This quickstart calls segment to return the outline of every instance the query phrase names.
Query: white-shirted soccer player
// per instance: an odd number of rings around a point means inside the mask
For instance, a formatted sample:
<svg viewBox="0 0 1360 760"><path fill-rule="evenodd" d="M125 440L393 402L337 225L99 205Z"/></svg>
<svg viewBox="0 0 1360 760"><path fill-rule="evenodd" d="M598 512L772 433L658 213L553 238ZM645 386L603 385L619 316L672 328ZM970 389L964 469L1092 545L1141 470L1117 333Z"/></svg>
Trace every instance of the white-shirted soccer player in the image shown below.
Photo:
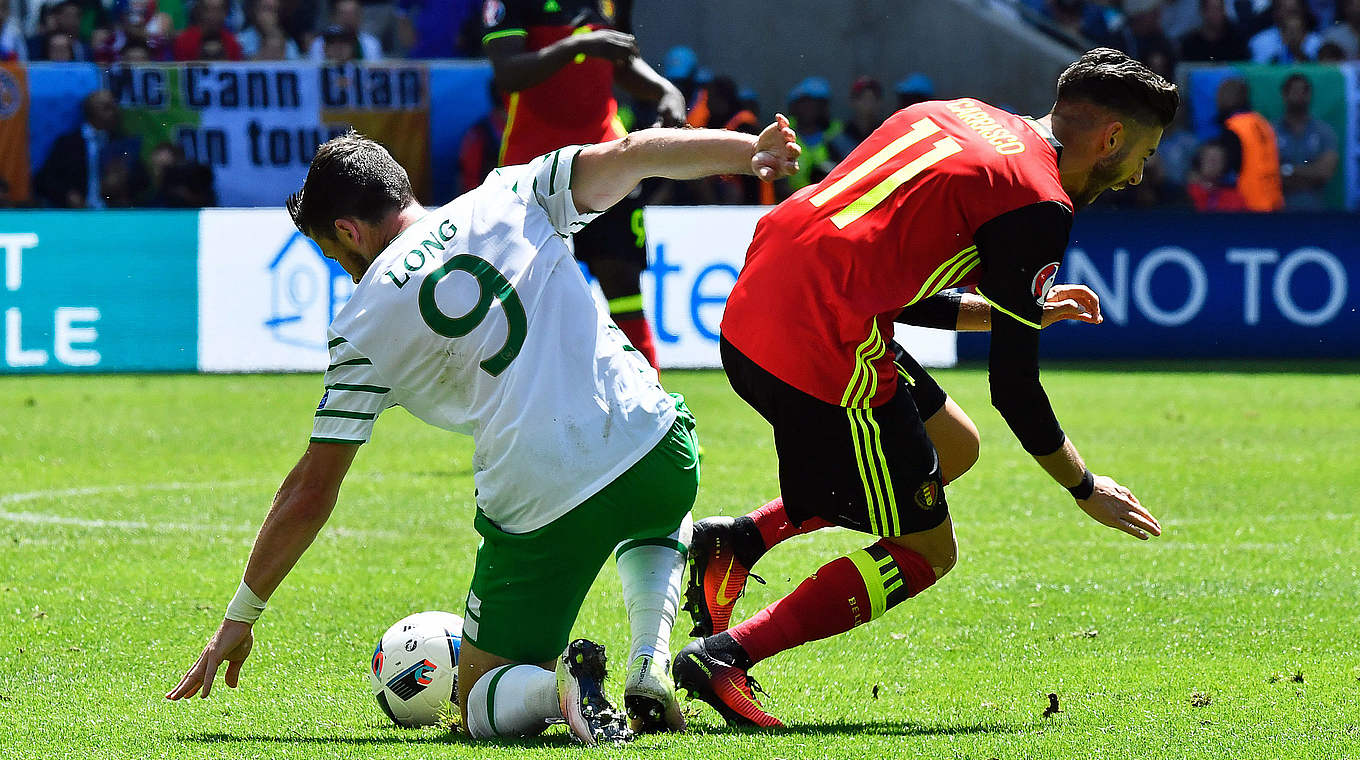
<svg viewBox="0 0 1360 760"><path fill-rule="evenodd" d="M479 188L431 212L415 201L406 172L381 145L352 133L319 146L302 190L288 201L296 225L351 274L358 286L329 329L331 360L309 447L279 490L254 546L241 584L219 629L168 699L207 695L224 659L228 686L235 687L253 642L252 627L264 605L328 519L351 462L382 411L397 404L431 425L474 436L475 528L482 537L466 607L458 686L464 726L475 737L531 735L562 719L584 743L627 737L628 729L603 694L603 648L581 638L566 645L572 625L596 572L615 549L633 636L624 695L636 728L655 730L684 726L668 674L670 630L675 616L698 472L694 421L680 397L663 392L653 371L598 308L564 240L648 177L687 179L716 174L754 173L767 181L794 172L799 148L783 116L756 137L721 130L645 130L606 144L561 149L522 166L497 169Z"/></svg>

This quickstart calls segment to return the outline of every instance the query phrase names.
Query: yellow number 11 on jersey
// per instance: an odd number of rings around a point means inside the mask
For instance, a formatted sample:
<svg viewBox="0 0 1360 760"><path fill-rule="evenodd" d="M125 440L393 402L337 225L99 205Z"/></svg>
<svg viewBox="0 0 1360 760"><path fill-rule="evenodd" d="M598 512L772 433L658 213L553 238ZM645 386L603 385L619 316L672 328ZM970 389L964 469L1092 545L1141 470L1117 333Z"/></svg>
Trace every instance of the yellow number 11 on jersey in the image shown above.
<svg viewBox="0 0 1360 760"><path fill-rule="evenodd" d="M883 202L893 191L927 168L941 160L962 151L962 146L952 137L946 136L934 142L931 149L894 172L890 176L847 204L844 208L831 217L831 221L839 228L843 229ZM941 127L927 116L915 122L910 130L893 141L850 171L833 184L823 189L811 197L810 202L819 208L860 180L915 144L940 131Z"/></svg>

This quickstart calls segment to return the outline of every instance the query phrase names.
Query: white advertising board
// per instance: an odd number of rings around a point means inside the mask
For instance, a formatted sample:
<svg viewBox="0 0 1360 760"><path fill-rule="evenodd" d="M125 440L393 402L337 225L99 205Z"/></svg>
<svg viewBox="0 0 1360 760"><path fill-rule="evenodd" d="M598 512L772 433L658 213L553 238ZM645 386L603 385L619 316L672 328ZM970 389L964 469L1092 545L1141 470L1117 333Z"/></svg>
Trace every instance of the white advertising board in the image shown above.
<svg viewBox="0 0 1360 760"><path fill-rule="evenodd" d="M327 367L326 327L354 291L351 279L338 265L324 258L312 243L296 231L283 209L205 209L199 219L199 369L206 372L321 371ZM726 298L739 272L757 220L767 209L760 207L653 207L646 210L650 266L643 276L644 301L662 368L719 368L718 331ZM896 337L926 367L952 366L957 358L954 333L898 326Z"/></svg>
<svg viewBox="0 0 1360 760"><path fill-rule="evenodd" d="M338 265L324 258L311 241L299 234L283 209L216 209L203 211L199 220L199 370L205 372L324 371L328 364L325 329L353 291L352 279Z"/></svg>

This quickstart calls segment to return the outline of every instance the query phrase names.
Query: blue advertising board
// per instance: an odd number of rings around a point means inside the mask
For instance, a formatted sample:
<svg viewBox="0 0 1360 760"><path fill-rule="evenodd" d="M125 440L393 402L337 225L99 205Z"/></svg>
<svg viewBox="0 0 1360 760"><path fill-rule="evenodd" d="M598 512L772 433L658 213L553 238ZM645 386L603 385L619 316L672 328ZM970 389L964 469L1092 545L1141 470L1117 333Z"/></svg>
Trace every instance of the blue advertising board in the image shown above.
<svg viewBox="0 0 1360 760"><path fill-rule="evenodd" d="M25 211L0 213L0 254L3 258L3 286L0 290L0 310L4 324L0 372L27 373L195 370L198 334L198 235L197 212L104 211Z"/></svg>
<svg viewBox="0 0 1360 760"><path fill-rule="evenodd" d="M1064 322L1047 329L1041 344L1044 357L1112 359L1131 358L1183 359L1222 358L1360 358L1360 217L1349 214L1270 214L1205 215L1188 212L1079 213L1058 282L1087 284L1100 296L1105 323L1095 327ZM987 337L960 334L959 358L986 358Z"/></svg>

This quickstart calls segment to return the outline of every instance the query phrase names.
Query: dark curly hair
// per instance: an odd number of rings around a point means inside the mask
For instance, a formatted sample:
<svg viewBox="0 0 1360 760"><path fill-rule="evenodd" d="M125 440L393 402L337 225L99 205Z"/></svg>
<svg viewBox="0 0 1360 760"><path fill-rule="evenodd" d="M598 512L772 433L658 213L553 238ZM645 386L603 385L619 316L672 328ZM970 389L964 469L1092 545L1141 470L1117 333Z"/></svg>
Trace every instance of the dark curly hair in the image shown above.
<svg viewBox="0 0 1360 760"><path fill-rule="evenodd" d="M409 178L405 170L381 144L351 130L320 145L312 160L302 189L288 197L286 206L294 223L302 233L318 240L335 238L334 221L341 218L354 218L375 225L391 212L400 210L415 201Z"/></svg>
<svg viewBox="0 0 1360 760"><path fill-rule="evenodd" d="M1122 52L1108 48L1096 48L1087 52L1063 71L1057 81L1057 108L1072 104L1086 103L1109 109L1145 125L1157 125L1164 128L1172 122L1180 103L1180 97L1176 86L1141 63Z"/></svg>

